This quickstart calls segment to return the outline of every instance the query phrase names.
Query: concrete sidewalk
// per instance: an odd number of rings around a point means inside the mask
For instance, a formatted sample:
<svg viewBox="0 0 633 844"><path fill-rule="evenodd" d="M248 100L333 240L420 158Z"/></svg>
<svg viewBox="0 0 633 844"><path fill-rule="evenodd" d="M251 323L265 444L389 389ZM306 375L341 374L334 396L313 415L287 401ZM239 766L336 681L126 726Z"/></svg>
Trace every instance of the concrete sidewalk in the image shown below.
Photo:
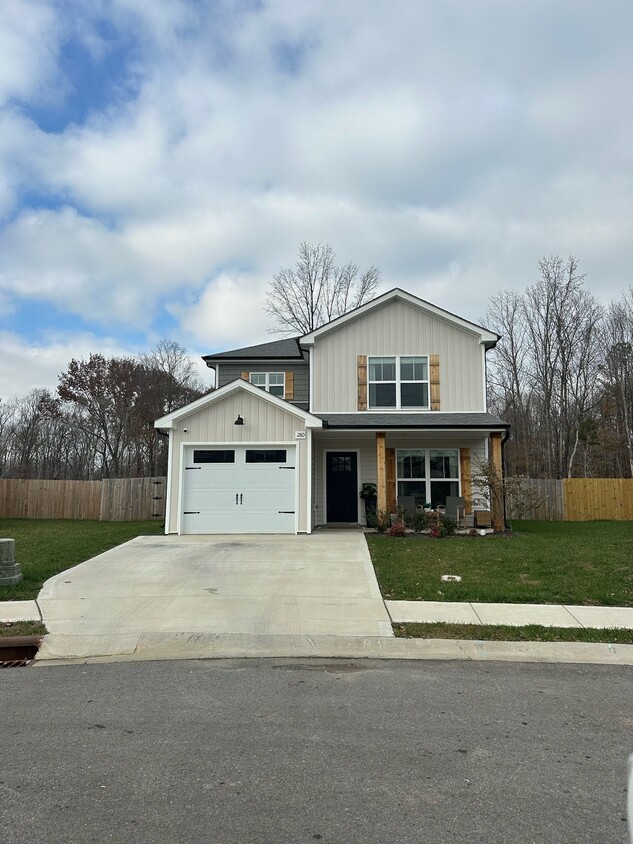
<svg viewBox="0 0 633 844"><path fill-rule="evenodd" d="M25 600L21 601L8 601L0 602L0 623L5 622L13 623L25 621L36 621L38 622L42 620L38 605L35 600Z"/></svg>
<svg viewBox="0 0 633 844"><path fill-rule="evenodd" d="M549 627L582 628L620 628L633 629L633 608L590 606L497 603L413 601L385 601L386 606L393 623L430 623L439 622L460 624L505 625L515 626L538 625Z"/></svg>
<svg viewBox="0 0 633 844"><path fill-rule="evenodd" d="M410 601L384 601L392 623L432 623L439 622L460 624L505 625L515 626L538 625L549 627L588 628L616 628L633 629L633 608L587 606L498 603ZM37 601L31 600L0 602L0 622L35 621L42 620Z"/></svg>

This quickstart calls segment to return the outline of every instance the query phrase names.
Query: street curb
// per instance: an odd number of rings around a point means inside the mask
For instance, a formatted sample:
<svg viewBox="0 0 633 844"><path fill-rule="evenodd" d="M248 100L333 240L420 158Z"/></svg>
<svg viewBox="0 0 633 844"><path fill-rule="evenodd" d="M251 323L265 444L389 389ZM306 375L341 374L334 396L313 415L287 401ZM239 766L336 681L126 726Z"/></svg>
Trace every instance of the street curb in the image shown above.
<svg viewBox="0 0 633 844"><path fill-rule="evenodd" d="M110 636L76 637L50 633L45 637L34 664L36 667L75 663L197 659L269 658L330 658L365 659L495 661L621 665L633 665L633 645L569 642L562 643L540 642L509 642L474 640L408 639L389 637L348 637L340 636L217 634L185 633L145 633Z"/></svg>

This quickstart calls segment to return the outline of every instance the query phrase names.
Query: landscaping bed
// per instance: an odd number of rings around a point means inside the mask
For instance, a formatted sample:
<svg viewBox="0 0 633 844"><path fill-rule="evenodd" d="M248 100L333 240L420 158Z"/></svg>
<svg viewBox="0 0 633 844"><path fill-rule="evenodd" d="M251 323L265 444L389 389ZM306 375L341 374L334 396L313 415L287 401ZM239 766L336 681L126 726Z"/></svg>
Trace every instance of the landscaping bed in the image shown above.
<svg viewBox="0 0 633 844"><path fill-rule="evenodd" d="M15 554L23 575L23 580L14 586L0 586L0 601L25 600L36 598L44 582L54 575L139 535L148 534L162 534L163 528L159 521L111 522L68 520L0 519L0 536L15 539Z"/></svg>
<svg viewBox="0 0 633 844"><path fill-rule="evenodd" d="M391 537L377 534L366 537L383 597L390 600L415 600L570 604L633 607L633 524L629 522L526 522L514 522L514 534L435 539L424 536ZM461 582L442 582L441 575L458 575Z"/></svg>

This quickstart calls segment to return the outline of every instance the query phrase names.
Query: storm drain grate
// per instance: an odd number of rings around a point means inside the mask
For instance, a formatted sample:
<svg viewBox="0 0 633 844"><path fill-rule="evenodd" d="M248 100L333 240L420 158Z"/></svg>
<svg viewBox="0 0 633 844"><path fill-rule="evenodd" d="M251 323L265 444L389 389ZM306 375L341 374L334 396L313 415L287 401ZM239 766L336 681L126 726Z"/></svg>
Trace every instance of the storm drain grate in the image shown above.
<svg viewBox="0 0 633 844"><path fill-rule="evenodd" d="M41 644L42 640L42 636L25 636L21 637L8 637L0 638L0 668L5 668L28 667L33 661Z"/></svg>

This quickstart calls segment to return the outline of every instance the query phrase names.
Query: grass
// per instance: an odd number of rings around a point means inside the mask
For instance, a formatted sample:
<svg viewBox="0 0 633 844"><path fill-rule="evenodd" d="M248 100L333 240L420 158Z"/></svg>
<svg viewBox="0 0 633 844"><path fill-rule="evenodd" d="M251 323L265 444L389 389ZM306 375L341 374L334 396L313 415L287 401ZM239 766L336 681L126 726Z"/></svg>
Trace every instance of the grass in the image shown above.
<svg viewBox="0 0 633 844"><path fill-rule="evenodd" d="M430 638L493 641L589 642L615 644L633 644L633 630L618 628L597 629L583 628L561 628L530 625L520 627L500 625L489 625L434 623L393 624L395 636L405 638Z"/></svg>
<svg viewBox="0 0 633 844"><path fill-rule="evenodd" d="M0 622L0 638L4 637L45 635L47 631L45 625L40 622L30 621L22 621L20 622Z"/></svg>
<svg viewBox="0 0 633 844"><path fill-rule="evenodd" d="M130 539L142 534L157 534L163 532L159 521L109 522L66 520L0 519L0 536L15 539L15 554L23 574L23 580L18 584L11 586L0 586L0 601L35 599L45 581L52 576Z"/></svg>
<svg viewBox="0 0 633 844"><path fill-rule="evenodd" d="M514 522L515 534L483 537L456 537L438 540L425 537L396 538L380 535L367 535L367 541L383 596L392 600L429 600L622 606L633 606L633 522L578 522ZM443 574L461 575L461 582L441 582Z"/></svg>

